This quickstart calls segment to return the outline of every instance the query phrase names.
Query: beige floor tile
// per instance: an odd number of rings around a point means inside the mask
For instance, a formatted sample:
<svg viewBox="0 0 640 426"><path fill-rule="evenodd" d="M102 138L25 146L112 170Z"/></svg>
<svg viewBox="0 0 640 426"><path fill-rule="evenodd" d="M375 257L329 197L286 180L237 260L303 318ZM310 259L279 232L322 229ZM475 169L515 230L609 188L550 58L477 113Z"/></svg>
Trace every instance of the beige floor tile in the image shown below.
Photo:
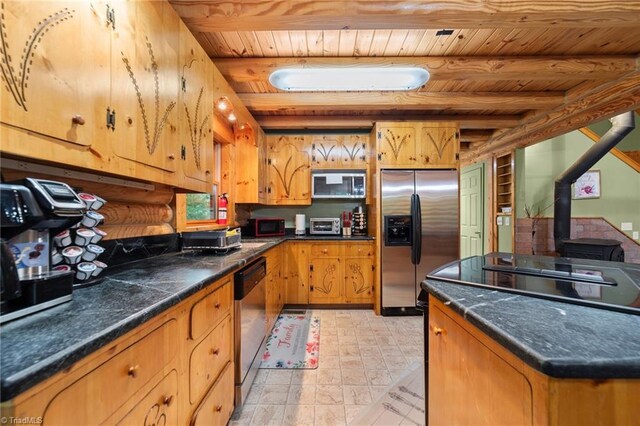
<svg viewBox="0 0 640 426"><path fill-rule="evenodd" d="M254 380L253 384L256 385L261 384L265 384L266 382L267 377L269 374L270 369L259 369Z"/></svg>
<svg viewBox="0 0 640 426"><path fill-rule="evenodd" d="M360 412L362 410L366 408L368 406L347 405L343 408L345 408L345 412L346 422L347 425L351 424L351 423Z"/></svg>
<svg viewBox="0 0 640 426"><path fill-rule="evenodd" d="M341 375L341 371L338 364L334 366L318 370L317 380L317 384L322 385L338 385L342 384Z"/></svg>
<svg viewBox="0 0 640 426"><path fill-rule="evenodd" d="M403 355L399 346L378 346L383 356L390 356Z"/></svg>
<svg viewBox="0 0 640 426"><path fill-rule="evenodd" d="M378 344L375 338L375 336L368 334L358 334L357 337L358 344L361 346L374 346Z"/></svg>
<svg viewBox="0 0 640 426"><path fill-rule="evenodd" d="M286 404L290 385L274 384L265 384L260 397L260 404Z"/></svg>
<svg viewBox="0 0 640 426"><path fill-rule="evenodd" d="M401 377L406 374L407 370L408 369L390 369L389 371L390 375L391 373L392 381L396 381L397 380Z"/></svg>
<svg viewBox="0 0 640 426"><path fill-rule="evenodd" d="M258 404L259 402L260 396L262 391L264 387L264 385L258 385L254 383L251 387L246 399L246 403L249 404Z"/></svg>
<svg viewBox="0 0 640 426"><path fill-rule="evenodd" d="M379 347L377 346L360 346L360 353L363 358L369 356L371 356L382 357L382 353Z"/></svg>
<svg viewBox="0 0 640 426"><path fill-rule="evenodd" d="M283 422L283 426L313 426L315 421L315 405L288 405L285 409Z"/></svg>
<svg viewBox="0 0 640 426"><path fill-rule="evenodd" d="M291 383L292 385L299 384L315 384L317 381L317 369L294 369L293 371Z"/></svg>
<svg viewBox="0 0 640 426"><path fill-rule="evenodd" d="M340 358L340 368L344 370L345 369L363 369L364 365L361 357L359 356L346 356Z"/></svg>
<svg viewBox="0 0 640 426"><path fill-rule="evenodd" d="M372 399L372 400L376 400L377 399L387 390L388 386L369 386L370 391Z"/></svg>
<svg viewBox="0 0 640 426"><path fill-rule="evenodd" d="M367 369L387 369L387 366L382 356L366 356L362 358L363 360L364 368ZM395 367L393 368L397 368L399 367Z"/></svg>
<svg viewBox="0 0 640 426"><path fill-rule="evenodd" d="M318 385L316 388L316 405L328 405L343 404L343 397L342 386L330 385Z"/></svg>
<svg viewBox="0 0 640 426"><path fill-rule="evenodd" d="M351 336L355 336L355 329L349 326L345 328L338 327L338 335Z"/></svg>
<svg viewBox="0 0 640 426"><path fill-rule="evenodd" d="M316 406L315 411L315 425L320 426L338 426L345 425L345 415L344 406L340 405L341 406Z"/></svg>
<svg viewBox="0 0 640 426"><path fill-rule="evenodd" d="M316 385L292 385L289 390L287 401L287 405L304 404L308 404L312 405L315 404Z"/></svg>
<svg viewBox="0 0 640 426"><path fill-rule="evenodd" d="M249 425L255 411L256 405L248 404L245 403L242 407L236 409L233 414L229 424L239 426Z"/></svg>
<svg viewBox="0 0 640 426"><path fill-rule="evenodd" d="M338 336L339 344L342 345L348 344L351 345L356 345L357 343L357 337L354 335L340 335Z"/></svg>
<svg viewBox="0 0 640 426"><path fill-rule="evenodd" d="M403 355L387 356L386 357L383 353L383 357L386 364L388 368L395 368L406 367L409 365Z"/></svg>
<svg viewBox="0 0 640 426"><path fill-rule="evenodd" d="M392 336L388 335L378 335L375 337L379 346L383 347L384 346L389 346L396 347L398 346L395 340Z"/></svg>
<svg viewBox="0 0 640 426"><path fill-rule="evenodd" d="M281 425L284 414L285 409L285 405L258 405L255 409L254 414L251 421L250 425L261 426L273 425L276 426Z"/></svg>
<svg viewBox="0 0 640 426"><path fill-rule="evenodd" d="M365 370L361 369L355 369L349 368L342 370L342 383L345 385L367 385L368 381L365 372Z"/></svg>
<svg viewBox="0 0 640 426"><path fill-rule="evenodd" d="M332 344L321 343L320 348L319 363L322 363L322 357L325 356L339 356L340 352L339 351L339 346L337 343L332 345Z"/></svg>
<svg viewBox="0 0 640 426"><path fill-rule="evenodd" d="M322 369L327 368L333 368L339 365L340 356L338 355L325 355L320 357L319 362L320 367L318 367Z"/></svg>
<svg viewBox="0 0 640 426"><path fill-rule="evenodd" d="M290 384L292 379L293 369L268 369L269 373L266 379L265 384L269 385L270 384Z"/></svg>
<svg viewBox="0 0 640 426"><path fill-rule="evenodd" d="M340 349L339 347L340 356L343 357L358 357L361 355L359 347L356 343L352 344L348 344L340 343Z"/></svg>
<svg viewBox="0 0 640 426"><path fill-rule="evenodd" d="M392 377L388 370L366 370L366 375L368 379L368 385L378 386L389 385L392 381Z"/></svg>
<svg viewBox="0 0 640 426"><path fill-rule="evenodd" d="M368 404L372 401L370 391L368 386L361 386L345 385L343 386L344 404L347 405L364 405Z"/></svg>

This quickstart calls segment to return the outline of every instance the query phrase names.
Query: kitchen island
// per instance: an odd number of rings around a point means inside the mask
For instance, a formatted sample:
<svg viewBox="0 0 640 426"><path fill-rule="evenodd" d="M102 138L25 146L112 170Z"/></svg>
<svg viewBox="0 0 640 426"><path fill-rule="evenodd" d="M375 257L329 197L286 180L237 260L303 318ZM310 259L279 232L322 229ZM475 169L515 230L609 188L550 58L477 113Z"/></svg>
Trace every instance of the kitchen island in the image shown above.
<svg viewBox="0 0 640 426"><path fill-rule="evenodd" d="M428 343L429 420L431 424L626 424L638 424L637 409L640 404L640 316L428 279L422 283L422 288L429 292L428 320L425 324L425 339Z"/></svg>

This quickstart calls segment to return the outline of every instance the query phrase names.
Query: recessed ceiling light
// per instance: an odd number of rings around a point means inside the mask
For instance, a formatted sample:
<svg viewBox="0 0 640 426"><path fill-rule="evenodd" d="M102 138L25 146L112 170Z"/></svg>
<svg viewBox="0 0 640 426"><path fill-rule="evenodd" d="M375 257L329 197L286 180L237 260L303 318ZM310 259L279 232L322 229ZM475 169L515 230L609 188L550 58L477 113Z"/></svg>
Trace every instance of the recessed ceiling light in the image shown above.
<svg viewBox="0 0 640 426"><path fill-rule="evenodd" d="M429 78L429 74L426 69L418 67L358 67L354 68L324 67L322 68L308 68L280 69L273 72L269 78L270 84L279 89L289 91L402 91L411 90L422 86Z"/></svg>
<svg viewBox="0 0 640 426"><path fill-rule="evenodd" d="M232 111L228 116L228 120L232 122L236 121L236 116Z"/></svg>

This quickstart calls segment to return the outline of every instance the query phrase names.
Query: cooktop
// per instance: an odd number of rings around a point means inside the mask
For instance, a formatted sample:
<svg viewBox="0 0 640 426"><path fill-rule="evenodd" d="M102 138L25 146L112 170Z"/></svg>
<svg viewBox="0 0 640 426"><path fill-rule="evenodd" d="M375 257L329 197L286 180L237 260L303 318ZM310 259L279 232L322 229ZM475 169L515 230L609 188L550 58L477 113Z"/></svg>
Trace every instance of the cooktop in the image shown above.
<svg viewBox="0 0 640 426"><path fill-rule="evenodd" d="M474 256L449 263L429 273L426 278L494 289L504 291L618 311L640 315L640 265L626 263L581 259L501 253L491 253L484 256Z"/></svg>

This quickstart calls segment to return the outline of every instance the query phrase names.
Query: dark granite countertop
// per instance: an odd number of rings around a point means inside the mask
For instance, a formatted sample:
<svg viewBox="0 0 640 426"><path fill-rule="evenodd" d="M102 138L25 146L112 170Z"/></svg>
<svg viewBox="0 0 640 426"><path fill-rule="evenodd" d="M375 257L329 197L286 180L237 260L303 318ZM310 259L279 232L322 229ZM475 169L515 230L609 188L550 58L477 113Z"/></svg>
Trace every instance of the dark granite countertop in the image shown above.
<svg viewBox="0 0 640 426"><path fill-rule="evenodd" d="M640 316L498 291L432 280L422 282L423 288L535 369L549 376L559 378L640 378Z"/></svg>
<svg viewBox="0 0 640 426"><path fill-rule="evenodd" d="M0 326L1 401L6 401L67 367L199 291L240 267L286 239L280 238L262 238L258 242L265 243L257 248L255 242L222 257L201 252L172 253L129 264L105 278L103 282L91 287L74 289L72 301Z"/></svg>

